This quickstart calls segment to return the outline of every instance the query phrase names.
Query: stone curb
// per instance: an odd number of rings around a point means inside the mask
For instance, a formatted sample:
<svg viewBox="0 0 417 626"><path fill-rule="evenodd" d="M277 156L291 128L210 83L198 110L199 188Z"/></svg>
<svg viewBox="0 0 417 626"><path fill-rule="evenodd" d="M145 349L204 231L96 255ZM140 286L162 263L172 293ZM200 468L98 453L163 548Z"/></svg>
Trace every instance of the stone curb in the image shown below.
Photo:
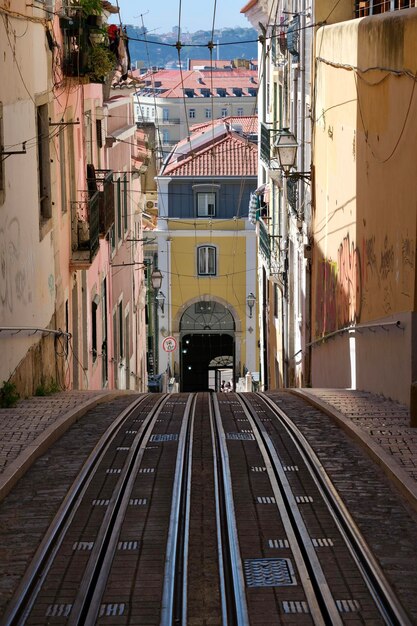
<svg viewBox="0 0 417 626"><path fill-rule="evenodd" d="M308 391L299 389L290 389L289 392L304 399L309 403L324 412L336 422L347 434L364 448L372 459L376 462L415 511L417 512L417 487L416 483L382 447L372 439L372 437L365 432L342 413L327 403Z"/></svg>
<svg viewBox="0 0 417 626"><path fill-rule="evenodd" d="M63 435L70 426L77 421L89 410L101 403L111 401L120 394L118 392L98 392L93 398L86 401L78 406L64 412L56 418L55 422L47 427L38 437L25 448L17 458L8 465L0 476L0 502L4 499L18 481L38 458L47 451L52 444Z"/></svg>

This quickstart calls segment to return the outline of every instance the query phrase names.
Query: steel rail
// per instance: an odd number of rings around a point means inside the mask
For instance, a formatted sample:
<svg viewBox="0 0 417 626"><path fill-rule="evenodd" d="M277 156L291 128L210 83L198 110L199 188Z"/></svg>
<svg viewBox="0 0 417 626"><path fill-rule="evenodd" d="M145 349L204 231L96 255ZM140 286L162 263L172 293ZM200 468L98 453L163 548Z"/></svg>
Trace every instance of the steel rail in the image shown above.
<svg viewBox="0 0 417 626"><path fill-rule="evenodd" d="M76 597L66 626L93 626L96 622L100 609L101 601L107 582L116 550L121 527L128 507L131 494L142 460L147 445L156 421L169 397L167 393L150 413L141 426L133 441L121 474L115 487L98 533Z"/></svg>
<svg viewBox="0 0 417 626"><path fill-rule="evenodd" d="M352 517L344 504L326 471L305 437L291 419L269 398L260 392L255 394L273 411L288 430L294 443L308 468L312 477L326 504L352 556L360 571L377 606L387 625L394 626L412 626L410 619L393 591L377 561Z"/></svg>
<svg viewBox="0 0 417 626"><path fill-rule="evenodd" d="M234 600L236 616L236 624L239 626L249 626L249 620L242 563L240 553L234 506L232 483L225 433L223 428L218 400L214 394L210 394L212 398L214 413L214 420L219 446L222 479L224 494L228 541L232 572Z"/></svg>
<svg viewBox="0 0 417 626"><path fill-rule="evenodd" d="M95 470L101 462L108 450L120 428L142 404L149 400L149 396L142 396L137 399L124 410L102 436L90 454L77 477L70 488L36 552L7 610L2 621L2 626L24 626L54 559L62 543L66 532L75 516L78 505L89 486Z"/></svg>
<svg viewBox="0 0 417 626"><path fill-rule="evenodd" d="M210 393L209 405L210 427L212 441L213 457L213 471L216 519L217 539L219 567L219 583L222 611L222 626L228 626L229 622L228 615L228 609L229 601L234 594L228 593L225 578L225 570L227 559L223 556L226 550L224 543L229 543L223 541L223 536L222 529L224 526L223 520L224 516L224 499L221 494L223 494L222 483L220 479L220 463L218 451L218 442L216 436L215 420L212 399Z"/></svg>
<svg viewBox="0 0 417 626"><path fill-rule="evenodd" d="M239 395L238 399L252 428L254 436L264 459L266 469L274 495L276 504L296 563L314 624L318 625L331 624L335 626L342 626L343 622L336 604L330 590L324 573L294 495L272 441L257 414L256 410L247 398Z"/></svg>
<svg viewBox="0 0 417 626"><path fill-rule="evenodd" d="M189 510L189 503L192 463L192 430L195 414L196 394L191 394L187 401L180 433L173 488L170 520L167 541L160 626L171 626L174 622L174 616L176 589L180 586L181 602L181 615L186 608L186 574L187 568L182 566L186 563L186 556L188 544ZM180 511L184 511L186 515L185 519L180 519ZM178 577L177 574L179 569L183 572ZM180 544L182 549L177 550Z"/></svg>

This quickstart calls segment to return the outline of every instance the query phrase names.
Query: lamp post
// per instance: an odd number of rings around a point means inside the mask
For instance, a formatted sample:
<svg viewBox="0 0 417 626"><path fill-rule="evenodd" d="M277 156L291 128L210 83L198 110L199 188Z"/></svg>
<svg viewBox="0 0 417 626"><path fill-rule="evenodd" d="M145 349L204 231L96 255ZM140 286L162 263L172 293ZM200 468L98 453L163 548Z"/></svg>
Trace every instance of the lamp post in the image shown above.
<svg viewBox="0 0 417 626"><path fill-rule="evenodd" d="M249 318L253 318L252 317L253 308L256 302L256 298L254 294L251 292L250 292L247 297L246 300L247 305L249 309Z"/></svg>
<svg viewBox="0 0 417 626"><path fill-rule="evenodd" d="M274 149L279 161L280 166L284 173L284 176L289 179L296 180L301 179L299 178L310 180L311 178L311 172L290 172L295 166L297 157L298 143L293 133L287 128L282 128L278 133L274 143Z"/></svg>

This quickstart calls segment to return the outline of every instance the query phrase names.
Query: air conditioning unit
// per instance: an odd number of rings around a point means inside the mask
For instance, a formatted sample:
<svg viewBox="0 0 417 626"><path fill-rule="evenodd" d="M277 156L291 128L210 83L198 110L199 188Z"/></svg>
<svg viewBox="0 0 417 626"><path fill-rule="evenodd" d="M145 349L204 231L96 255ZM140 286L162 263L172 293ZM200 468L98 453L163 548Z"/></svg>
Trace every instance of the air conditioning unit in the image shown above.
<svg viewBox="0 0 417 626"><path fill-rule="evenodd" d="M155 203L152 201L147 201L146 205L147 209L153 209L155 207Z"/></svg>

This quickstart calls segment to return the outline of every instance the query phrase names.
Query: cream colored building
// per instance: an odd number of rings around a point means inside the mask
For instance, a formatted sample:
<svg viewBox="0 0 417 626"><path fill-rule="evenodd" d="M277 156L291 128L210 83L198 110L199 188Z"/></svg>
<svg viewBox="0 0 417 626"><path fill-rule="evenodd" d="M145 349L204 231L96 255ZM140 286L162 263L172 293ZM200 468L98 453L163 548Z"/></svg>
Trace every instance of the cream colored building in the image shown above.
<svg viewBox="0 0 417 626"><path fill-rule="evenodd" d="M235 67L225 61L225 67L203 68L187 70L163 70L149 71L139 77L144 86L134 95L136 122L154 122L157 128L157 145L162 157L170 152L172 148L177 142L190 135L190 129L193 125L227 117L241 117L254 115L257 111L258 80L257 71L247 63L248 67Z"/></svg>

